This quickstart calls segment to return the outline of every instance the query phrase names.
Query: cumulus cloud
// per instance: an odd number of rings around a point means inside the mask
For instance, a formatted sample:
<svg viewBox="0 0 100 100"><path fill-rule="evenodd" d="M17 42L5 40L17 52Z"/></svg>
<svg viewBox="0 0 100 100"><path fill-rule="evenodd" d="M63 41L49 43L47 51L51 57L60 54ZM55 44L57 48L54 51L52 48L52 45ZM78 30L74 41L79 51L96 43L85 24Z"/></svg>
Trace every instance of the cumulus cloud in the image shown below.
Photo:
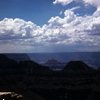
<svg viewBox="0 0 100 100"><path fill-rule="evenodd" d="M36 25L33 23L29 21L27 22L23 20L18 18L14 19L10 18L5 18L1 21L0 22L0 44L1 46L4 45L7 47L11 47L13 50L15 47L15 45L20 47L20 48L24 47L25 49L27 46L27 49L31 47L33 48L40 47L46 45L50 43L52 44L56 43L60 43L62 41L66 39L64 38L68 38L67 34L63 33L62 35L62 31L58 29L55 27L54 26L56 25L50 26L52 25L46 25L46 24L41 27Z"/></svg>
<svg viewBox="0 0 100 100"><path fill-rule="evenodd" d="M90 24L85 30L86 33L87 31L87 34L94 35L100 35L100 17L96 18L94 18L92 22Z"/></svg>
<svg viewBox="0 0 100 100"><path fill-rule="evenodd" d="M61 27L64 23L64 20L62 19L58 16L54 17L50 17L52 18L47 22L50 23L51 26Z"/></svg>
<svg viewBox="0 0 100 100"><path fill-rule="evenodd" d="M74 14L73 10L80 8L81 7L74 7L74 8L66 10L64 13L65 17L64 18L60 18L59 16L54 17L50 17L52 18L47 22L50 23L51 26L62 27L62 25L67 24L65 23L69 23L76 19L76 15Z"/></svg>
<svg viewBox="0 0 100 100"><path fill-rule="evenodd" d="M27 22L21 19L17 18L14 19L10 18L5 18L1 21L0 22L0 47L2 48L0 51L0 52L5 50L2 50L6 47L9 48L8 52L12 50L15 51L17 49L22 52L25 50L27 50L27 52L33 51L36 52L47 50L46 48L49 48L51 51L50 47L55 48L54 50L57 51L57 50L59 46L64 48L64 50L69 50L68 47L75 50L77 49L77 51L79 46L80 50L79 48L80 51L82 46L84 51L84 47L89 47L87 46L93 47L100 46L100 8L97 9L93 14L93 15L78 16L78 15L74 13L74 9L75 10L81 7L78 6L71 9L68 9L64 11L64 17L62 18L58 16L52 17L48 21L48 25L44 24L42 27L38 26L37 25L30 21ZM98 50L100 49L99 47Z"/></svg>
<svg viewBox="0 0 100 100"><path fill-rule="evenodd" d="M100 5L100 0L56 0L52 3L55 4L61 3L64 7L65 6L70 3L74 1L77 2L81 2L87 4L88 4L99 7Z"/></svg>
<svg viewBox="0 0 100 100"><path fill-rule="evenodd" d="M12 18L8 19L10 18L5 18L1 21L0 22L0 39L14 39L19 38L17 39L22 38L27 38L28 37L29 38L36 37L40 35L40 32L35 32L37 31L41 28L30 21L26 22L24 20L17 18L13 20Z"/></svg>
<svg viewBox="0 0 100 100"><path fill-rule="evenodd" d="M91 5L99 7L100 5L100 0L83 0L84 3L87 3Z"/></svg>
<svg viewBox="0 0 100 100"><path fill-rule="evenodd" d="M86 46L96 45L100 45L99 42L100 44L99 38L100 40L100 37L96 36L100 34L100 22L99 11L99 7L97 10L92 16L86 15L82 17L83 16L77 16L76 13L75 15L73 10L77 9L80 7L76 7L71 9L65 10L64 15L65 15L64 18L60 18L59 16L53 17L48 21L51 26L58 29L59 31L59 33L63 34L67 34L65 35L69 38L64 38L63 41L59 42L62 43L69 44L73 44L77 45L80 44ZM92 36L93 35L95 36Z"/></svg>

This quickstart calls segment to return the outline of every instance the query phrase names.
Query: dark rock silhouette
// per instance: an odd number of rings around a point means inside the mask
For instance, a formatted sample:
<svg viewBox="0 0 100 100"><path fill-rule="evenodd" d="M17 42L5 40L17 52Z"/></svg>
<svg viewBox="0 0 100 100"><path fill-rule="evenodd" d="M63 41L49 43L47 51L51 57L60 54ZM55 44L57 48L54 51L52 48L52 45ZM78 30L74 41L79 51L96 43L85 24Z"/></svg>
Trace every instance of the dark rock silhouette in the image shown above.
<svg viewBox="0 0 100 100"><path fill-rule="evenodd" d="M49 74L47 73L52 71L47 67L43 66L42 66L35 62L31 61L20 61L18 64L19 69L20 68L21 73L24 73L30 75L36 75L43 74L41 75L47 74Z"/></svg>
<svg viewBox="0 0 100 100"><path fill-rule="evenodd" d="M0 55L0 62L5 61L11 61L11 59L7 58L5 55L1 54Z"/></svg>
<svg viewBox="0 0 100 100"><path fill-rule="evenodd" d="M99 100L100 98L100 72L99 70L95 70L91 68L81 61L70 61L65 67L62 71L54 71L45 66L42 66L35 62L29 60L16 62L16 61L10 59L3 55L0 55L0 91L10 92L14 92L23 96L23 100ZM56 60L52 59L48 62L54 63L56 62L59 63ZM10 97L10 95L7 96Z"/></svg>
<svg viewBox="0 0 100 100"><path fill-rule="evenodd" d="M65 66L64 70L83 70L87 71L94 70L88 66L88 65L81 61L71 61Z"/></svg>
<svg viewBox="0 0 100 100"><path fill-rule="evenodd" d="M3 74L7 75L8 73L8 75L13 73L13 70L14 72L16 65L17 67L17 62L14 60L12 60L6 57L5 55L1 54L0 55L0 75L5 75Z"/></svg>

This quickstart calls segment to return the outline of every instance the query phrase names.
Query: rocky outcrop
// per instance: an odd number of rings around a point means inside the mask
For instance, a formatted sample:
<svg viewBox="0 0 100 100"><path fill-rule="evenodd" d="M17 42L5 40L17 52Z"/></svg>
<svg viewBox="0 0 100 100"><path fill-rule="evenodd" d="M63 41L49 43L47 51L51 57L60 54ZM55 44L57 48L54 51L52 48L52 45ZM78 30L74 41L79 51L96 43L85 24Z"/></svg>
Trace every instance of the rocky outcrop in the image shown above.
<svg viewBox="0 0 100 100"><path fill-rule="evenodd" d="M0 92L0 100L24 100L22 99L23 97L24 96L14 93L16 92Z"/></svg>

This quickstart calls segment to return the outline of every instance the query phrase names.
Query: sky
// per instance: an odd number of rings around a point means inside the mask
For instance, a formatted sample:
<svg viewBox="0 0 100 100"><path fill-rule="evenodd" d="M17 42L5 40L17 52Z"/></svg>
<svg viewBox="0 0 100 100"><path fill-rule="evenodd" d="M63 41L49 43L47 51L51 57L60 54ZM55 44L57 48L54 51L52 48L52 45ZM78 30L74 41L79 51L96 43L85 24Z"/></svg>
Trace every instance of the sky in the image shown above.
<svg viewBox="0 0 100 100"><path fill-rule="evenodd" d="M99 52L100 50L100 0L0 0L0 53L28 53L57 52Z"/></svg>

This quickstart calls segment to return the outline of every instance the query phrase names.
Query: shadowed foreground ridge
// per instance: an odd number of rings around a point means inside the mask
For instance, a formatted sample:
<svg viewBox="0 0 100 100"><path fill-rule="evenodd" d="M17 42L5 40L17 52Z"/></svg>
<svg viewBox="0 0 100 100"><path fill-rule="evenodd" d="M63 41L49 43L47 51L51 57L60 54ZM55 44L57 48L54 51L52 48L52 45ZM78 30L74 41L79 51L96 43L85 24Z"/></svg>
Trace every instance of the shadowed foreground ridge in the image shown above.
<svg viewBox="0 0 100 100"><path fill-rule="evenodd" d="M16 61L9 59L5 56L4 55L0 55L0 91L3 92L14 92L23 96L23 100L99 100L100 98L100 70L95 70L91 68L81 61L70 61L65 67L62 71L53 71L47 67L46 66L42 66L35 62L29 60L27 61L21 61L17 63Z"/></svg>

